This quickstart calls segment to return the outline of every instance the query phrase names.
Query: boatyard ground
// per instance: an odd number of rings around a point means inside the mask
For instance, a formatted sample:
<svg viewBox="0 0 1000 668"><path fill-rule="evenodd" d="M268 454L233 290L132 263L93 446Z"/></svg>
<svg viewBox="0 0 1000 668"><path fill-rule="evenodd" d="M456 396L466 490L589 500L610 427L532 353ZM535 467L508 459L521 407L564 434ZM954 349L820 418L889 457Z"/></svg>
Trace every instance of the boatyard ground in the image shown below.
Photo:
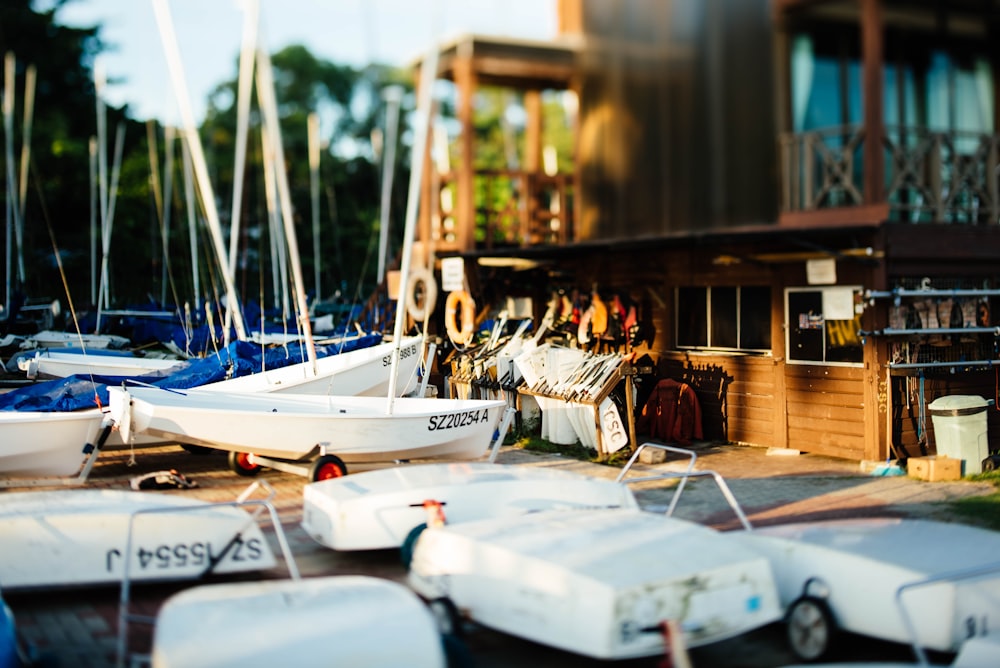
<svg viewBox="0 0 1000 668"><path fill-rule="evenodd" d="M885 516L929 518L950 521L975 521L955 511L955 500L990 497L997 490L989 481L925 482L901 476L874 476L854 461L735 445L695 444L696 468L720 473L755 525L828 518ZM120 590L113 588L4 594L15 614L19 631L48 665L98 668L116 664ZM185 495L211 502L233 501L252 481L229 471L224 453L193 454L175 445L109 449L100 455L86 483L87 487L127 489L132 477L172 468L198 483L196 487L154 493ZM275 489L274 503L302 577L342 574L366 574L404 582L406 576L397 551L338 553L317 544L301 529L303 477L265 469L259 478ZM608 666L607 662L593 661L471 625L464 636L475 666ZM690 651L695 667L768 667L785 665L795 659L784 646L783 628L777 623L741 637ZM738 527L737 519L710 477L690 480L674 515L725 529ZM505 445L497 456L498 463L551 467L602 477L616 478L621 468L550 453L540 453ZM910 659L909 648L853 637L843 639L840 659ZM189 583L132 586L129 613L153 617L168 595L194 585ZM641 503L650 510L666 510L673 491L672 482L637 483L635 490ZM129 623L128 652L139 657L150 652L151 625ZM687 467L673 454L664 464L636 464L635 476ZM614 664L624 667L659 665L659 657ZM66 487L61 484L4 489L0 493ZM287 573L281 565L260 578L286 578ZM336 648L319 646L316 651L330 651L335 664ZM237 637L219 641L238 643Z"/></svg>

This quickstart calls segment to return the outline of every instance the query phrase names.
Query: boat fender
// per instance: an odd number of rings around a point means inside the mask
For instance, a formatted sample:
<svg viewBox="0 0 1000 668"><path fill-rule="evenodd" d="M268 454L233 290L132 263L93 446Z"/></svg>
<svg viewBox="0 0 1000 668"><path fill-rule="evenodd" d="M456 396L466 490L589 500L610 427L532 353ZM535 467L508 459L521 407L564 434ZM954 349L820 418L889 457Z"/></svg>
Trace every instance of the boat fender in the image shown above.
<svg viewBox="0 0 1000 668"><path fill-rule="evenodd" d="M425 268L419 268L410 272L407 282L406 291L407 300L406 307L407 312L415 321L423 321L429 313L433 312L436 305L437 293L437 284L431 271Z"/></svg>
<svg viewBox="0 0 1000 668"><path fill-rule="evenodd" d="M197 482L188 478L174 469L153 472L134 477L130 481L130 488L136 491L154 489L186 489L198 487Z"/></svg>
<svg viewBox="0 0 1000 668"><path fill-rule="evenodd" d="M475 316L475 302L469 293L463 290L457 290L449 293L446 303L445 316L446 330L450 339L455 345L464 346L472 340ZM460 309L461 315L461 330L459 330L456 320Z"/></svg>

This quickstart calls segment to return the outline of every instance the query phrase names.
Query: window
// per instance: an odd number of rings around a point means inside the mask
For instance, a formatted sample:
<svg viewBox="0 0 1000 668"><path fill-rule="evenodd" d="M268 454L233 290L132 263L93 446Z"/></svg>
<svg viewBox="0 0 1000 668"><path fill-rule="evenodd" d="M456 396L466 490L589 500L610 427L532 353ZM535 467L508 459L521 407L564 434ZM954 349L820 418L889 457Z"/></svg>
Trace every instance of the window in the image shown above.
<svg viewBox="0 0 1000 668"><path fill-rule="evenodd" d="M737 350L771 351L770 336L771 303L770 288L757 286L743 287L718 286L714 287L678 287L676 293L676 336L677 346L683 348L711 348Z"/></svg>
<svg viewBox="0 0 1000 668"><path fill-rule="evenodd" d="M786 291L787 357L789 363L860 364L863 360L862 346L858 332L861 328L862 296L860 288L839 286L824 288L790 288Z"/></svg>

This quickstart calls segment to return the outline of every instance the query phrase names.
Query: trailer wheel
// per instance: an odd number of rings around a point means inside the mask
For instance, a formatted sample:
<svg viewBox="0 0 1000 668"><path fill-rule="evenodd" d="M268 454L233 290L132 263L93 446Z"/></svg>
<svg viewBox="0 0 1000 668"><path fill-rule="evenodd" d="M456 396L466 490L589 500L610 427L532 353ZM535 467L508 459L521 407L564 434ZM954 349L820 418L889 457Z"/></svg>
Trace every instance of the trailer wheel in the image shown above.
<svg viewBox="0 0 1000 668"><path fill-rule="evenodd" d="M343 461L338 457L334 455L322 455L315 460L312 464L309 471L309 480L312 482L342 477L347 475L347 468Z"/></svg>
<svg viewBox="0 0 1000 668"><path fill-rule="evenodd" d="M1000 454L995 454L985 458L981 464L983 472L989 472L994 471L998 469L998 460L1000 460Z"/></svg>
<svg viewBox="0 0 1000 668"><path fill-rule="evenodd" d="M832 645L837 629L833 616L826 602L818 597L804 595L793 602L789 608L786 619L788 641L792 650L800 660L809 662L816 661L826 656Z"/></svg>
<svg viewBox="0 0 1000 668"><path fill-rule="evenodd" d="M420 536L427 527L427 523L421 523L410 530L404 539L400 547L400 556L402 565L408 569L412 561L414 549L417 541Z"/></svg>
<svg viewBox="0 0 1000 668"><path fill-rule="evenodd" d="M230 451L228 458L228 464L231 470L238 475L246 477L253 477L259 474L262 468L260 465L251 463L249 453Z"/></svg>
<svg viewBox="0 0 1000 668"><path fill-rule="evenodd" d="M446 597L442 597L430 600L428 606L437 623L439 631L444 637L463 638L461 619L457 608L451 599Z"/></svg>

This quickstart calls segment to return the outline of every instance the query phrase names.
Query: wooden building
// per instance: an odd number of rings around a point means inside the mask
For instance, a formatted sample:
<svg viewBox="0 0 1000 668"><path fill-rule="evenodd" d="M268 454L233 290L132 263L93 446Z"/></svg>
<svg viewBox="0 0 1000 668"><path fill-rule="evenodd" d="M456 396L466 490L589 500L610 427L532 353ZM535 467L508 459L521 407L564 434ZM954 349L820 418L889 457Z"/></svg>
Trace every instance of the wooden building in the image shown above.
<svg viewBox="0 0 1000 668"><path fill-rule="evenodd" d="M529 296L539 315L553 293L596 293L637 307L641 336L626 344L655 361L658 376L685 380L698 391L707 439L773 446L868 461L934 452L935 438L927 405L941 395L970 394L997 399L1000 330L1000 195L998 191L997 38L1000 2L990 0L559 0L560 35L545 44L468 36L441 46L438 77L454 83L456 127L446 161L429 156L419 234L424 262L462 256L470 290L480 306L501 305L505 296ZM516 165L486 166L477 152L476 102L485 89L507 91L523 115ZM543 99L573 99L567 119L573 149L554 166L546 157ZM989 409L990 433L1000 434L1000 413Z"/></svg>

